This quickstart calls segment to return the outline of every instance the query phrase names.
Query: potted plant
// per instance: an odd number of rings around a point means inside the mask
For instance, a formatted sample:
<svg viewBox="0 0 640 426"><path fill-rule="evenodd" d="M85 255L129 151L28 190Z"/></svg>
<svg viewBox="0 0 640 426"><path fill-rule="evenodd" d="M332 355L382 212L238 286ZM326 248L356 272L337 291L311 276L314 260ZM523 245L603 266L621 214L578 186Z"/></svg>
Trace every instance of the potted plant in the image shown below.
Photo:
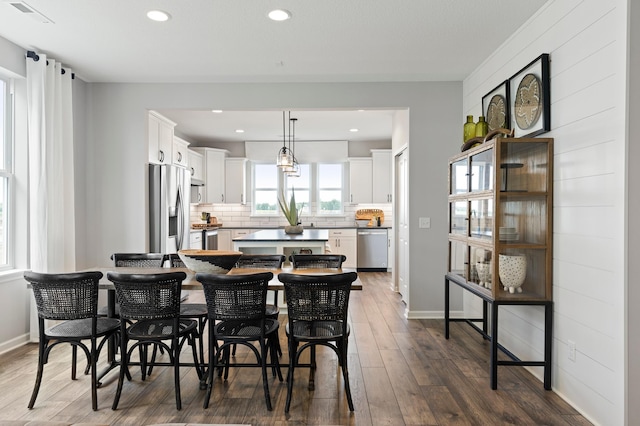
<svg viewBox="0 0 640 426"><path fill-rule="evenodd" d="M300 217L304 204L303 202L299 208L298 207L295 200L295 193L292 187L291 198L287 204L284 189L278 198L278 202L283 213L289 224L288 226L285 226L285 233L292 234L299 234L303 232L303 228L300 221Z"/></svg>

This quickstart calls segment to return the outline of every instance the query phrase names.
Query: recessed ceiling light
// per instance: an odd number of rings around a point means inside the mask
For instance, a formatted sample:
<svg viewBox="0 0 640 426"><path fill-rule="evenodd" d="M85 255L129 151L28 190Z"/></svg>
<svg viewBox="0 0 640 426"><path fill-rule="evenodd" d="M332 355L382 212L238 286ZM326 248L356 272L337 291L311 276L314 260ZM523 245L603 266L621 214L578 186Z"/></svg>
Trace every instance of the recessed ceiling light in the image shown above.
<svg viewBox="0 0 640 426"><path fill-rule="evenodd" d="M147 12L147 17L153 21L162 22L166 21L170 19L170 15L167 13L163 11L159 10L152 10Z"/></svg>
<svg viewBox="0 0 640 426"><path fill-rule="evenodd" d="M350 132L357 132L360 130L356 128L352 128L351 127Z"/></svg>
<svg viewBox="0 0 640 426"><path fill-rule="evenodd" d="M291 18L291 14L289 11L282 9L277 9L269 12L268 15L269 18L275 21L283 21L287 20Z"/></svg>
<svg viewBox="0 0 640 426"><path fill-rule="evenodd" d="M236 129L235 132L238 133L244 133L244 130L242 129Z"/></svg>
<svg viewBox="0 0 640 426"><path fill-rule="evenodd" d="M218 113L218 114L223 112L224 111L220 110L215 109L211 111L214 113Z"/></svg>

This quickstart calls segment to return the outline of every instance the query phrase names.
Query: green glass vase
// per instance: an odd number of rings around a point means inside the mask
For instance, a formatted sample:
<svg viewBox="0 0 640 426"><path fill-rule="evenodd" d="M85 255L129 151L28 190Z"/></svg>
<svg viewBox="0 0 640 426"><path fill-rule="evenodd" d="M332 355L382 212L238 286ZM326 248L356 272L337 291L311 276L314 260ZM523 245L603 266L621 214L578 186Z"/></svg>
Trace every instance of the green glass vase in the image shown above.
<svg viewBox="0 0 640 426"><path fill-rule="evenodd" d="M476 123L475 128L475 137L480 137L484 138L487 135L488 131L488 122L485 121L485 117L483 116L479 116L479 121Z"/></svg>
<svg viewBox="0 0 640 426"><path fill-rule="evenodd" d="M473 115L467 115L467 121L468 122L464 123L463 130L463 143L476 136L476 125L473 120Z"/></svg>

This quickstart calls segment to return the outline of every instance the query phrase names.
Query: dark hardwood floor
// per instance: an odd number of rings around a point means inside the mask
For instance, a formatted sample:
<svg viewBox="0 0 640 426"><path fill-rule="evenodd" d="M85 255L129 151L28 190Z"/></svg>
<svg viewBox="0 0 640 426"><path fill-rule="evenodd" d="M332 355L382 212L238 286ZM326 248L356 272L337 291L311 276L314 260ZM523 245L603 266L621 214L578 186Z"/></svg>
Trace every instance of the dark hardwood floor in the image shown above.
<svg viewBox="0 0 640 426"><path fill-rule="evenodd" d="M67 345L54 349L44 372L43 384L33 410L28 410L27 405L34 382L37 362L37 345L29 344L0 356L0 420L21 419L100 423L116 425L139 425L155 423L236 423L258 425L350 425L503 425L586 425L591 424L552 391L545 391L541 382L521 367L500 367L498 390L490 390L488 372L488 343L469 327L460 323L451 323L451 339L445 341L443 320L408 320L403 317L404 307L399 296L390 290L391 275L384 273L360 273L364 290L352 292L350 307L352 330L349 349L349 369L355 412L349 412L335 355L327 348L319 348L315 392L307 391L307 369L297 369L291 411L285 415L286 384L271 377L269 385L274 409L268 412L264 402L260 370L254 368L232 369L227 382L216 379L209 409L202 409L204 394L199 388L195 368L181 369L182 411L175 409L172 368L156 367L151 377L142 382L138 371L132 370L134 380L125 383L118 410L112 412L111 407L116 387L117 374L110 373L98 391L99 409L96 413L91 410L88 376L81 376L75 382L70 380L70 350ZM284 326L287 316L281 315L280 336L284 363L288 358ZM249 351L239 348L235 358L251 360ZM201 294L192 291L191 302L201 301ZM188 359L189 352L183 351L183 359Z"/></svg>

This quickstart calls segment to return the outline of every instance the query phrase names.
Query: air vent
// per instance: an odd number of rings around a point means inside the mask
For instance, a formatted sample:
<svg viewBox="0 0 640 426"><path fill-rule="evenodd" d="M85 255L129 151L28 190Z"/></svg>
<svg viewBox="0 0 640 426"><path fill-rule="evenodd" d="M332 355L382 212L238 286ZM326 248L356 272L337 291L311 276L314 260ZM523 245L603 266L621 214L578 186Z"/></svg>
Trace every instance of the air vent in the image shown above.
<svg viewBox="0 0 640 426"><path fill-rule="evenodd" d="M41 23L55 23L51 20L38 11L23 1L9 0L4 0L9 4L15 8L22 13L29 16L35 20Z"/></svg>

